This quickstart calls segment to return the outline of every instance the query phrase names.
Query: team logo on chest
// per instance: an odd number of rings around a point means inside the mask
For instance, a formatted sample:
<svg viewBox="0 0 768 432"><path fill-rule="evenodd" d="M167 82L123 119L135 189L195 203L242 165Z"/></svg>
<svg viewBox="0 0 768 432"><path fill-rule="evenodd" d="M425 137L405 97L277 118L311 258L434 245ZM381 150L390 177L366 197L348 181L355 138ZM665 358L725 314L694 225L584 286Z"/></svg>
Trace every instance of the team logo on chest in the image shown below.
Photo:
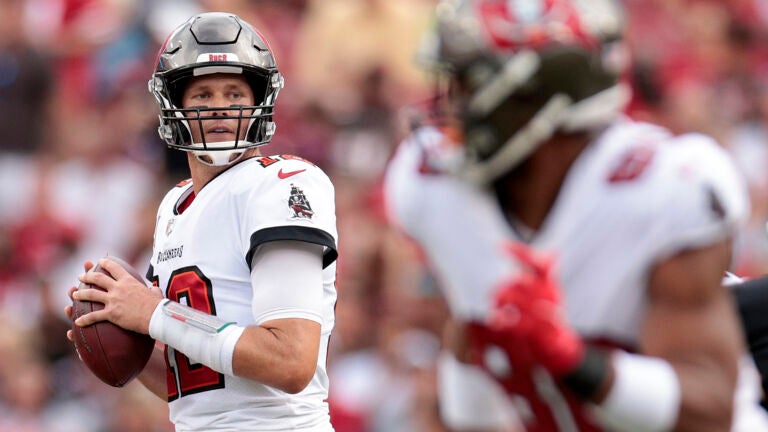
<svg viewBox="0 0 768 432"><path fill-rule="evenodd" d="M290 196L288 200L288 205L291 212L291 218L294 219L298 218L311 219L314 213L309 202L302 189L292 183L291 186Z"/></svg>

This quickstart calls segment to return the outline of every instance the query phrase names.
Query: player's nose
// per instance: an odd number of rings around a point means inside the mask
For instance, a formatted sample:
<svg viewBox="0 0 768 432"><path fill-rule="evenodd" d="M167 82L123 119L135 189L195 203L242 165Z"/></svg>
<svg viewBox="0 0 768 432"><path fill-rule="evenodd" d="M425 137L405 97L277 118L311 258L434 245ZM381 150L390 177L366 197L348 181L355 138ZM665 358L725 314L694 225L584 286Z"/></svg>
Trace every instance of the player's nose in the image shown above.
<svg viewBox="0 0 768 432"><path fill-rule="evenodd" d="M213 105L214 109L211 113L212 116L231 116L239 114L240 109L239 107L226 104L221 105Z"/></svg>
<svg viewBox="0 0 768 432"><path fill-rule="evenodd" d="M223 95L214 95L211 101L210 106L214 109L211 113L212 116L224 116L229 115L232 111L231 104L229 100Z"/></svg>

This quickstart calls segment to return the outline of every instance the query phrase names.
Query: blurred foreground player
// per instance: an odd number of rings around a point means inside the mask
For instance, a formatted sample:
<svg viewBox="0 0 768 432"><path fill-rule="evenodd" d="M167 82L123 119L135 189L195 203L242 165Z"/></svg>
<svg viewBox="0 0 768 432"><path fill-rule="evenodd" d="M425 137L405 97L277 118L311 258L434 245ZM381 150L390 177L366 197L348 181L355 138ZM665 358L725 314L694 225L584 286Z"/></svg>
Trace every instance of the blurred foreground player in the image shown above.
<svg viewBox="0 0 768 432"><path fill-rule="evenodd" d="M745 350L743 333L732 297L721 281L730 263L732 238L749 209L745 188L723 149L709 137L693 134L674 136L658 126L634 122L620 115L630 96L608 55L622 28L614 5L606 1L442 1L437 8L436 58L452 79L452 119L419 128L398 149L385 179L392 216L423 248L443 283L456 322L457 357L483 366L510 394L528 431L728 431L768 431L768 420L759 405L759 384L755 367Z"/></svg>
<svg viewBox="0 0 768 432"><path fill-rule="evenodd" d="M79 279L106 289L69 291L75 298L105 303L105 310L88 314L75 321L81 327L103 319L150 336L163 344L138 379L149 389L169 403L171 419L178 431L332 431L327 403L328 383L325 367L329 337L334 324L336 237L334 191L330 180L317 166L290 155L261 157L258 147L270 142L275 129L272 119L275 100L284 83L268 44L252 26L232 14L206 13L191 18L172 33L162 47L149 86L161 110L159 133L169 146L187 152L191 181L181 182L166 195L159 209L148 278L160 289L146 290L111 259L99 262L115 279L89 270Z"/></svg>

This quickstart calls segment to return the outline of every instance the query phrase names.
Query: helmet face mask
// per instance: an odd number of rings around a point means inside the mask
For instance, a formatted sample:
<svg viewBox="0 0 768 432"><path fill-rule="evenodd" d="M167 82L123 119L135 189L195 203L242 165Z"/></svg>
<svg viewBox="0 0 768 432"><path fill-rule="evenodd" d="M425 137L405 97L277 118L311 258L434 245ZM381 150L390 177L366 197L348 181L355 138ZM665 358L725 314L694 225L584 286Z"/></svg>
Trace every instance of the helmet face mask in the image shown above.
<svg viewBox="0 0 768 432"><path fill-rule="evenodd" d="M606 48L620 37L621 18L612 0L443 0L437 8L435 32L431 40L432 63L449 72L456 88L454 99L464 131L465 162L457 174L479 184L488 184L513 169L524 160L542 143L559 131L567 133L600 129L620 114L629 98L628 88L619 81L620 71L605 61Z"/></svg>
<svg viewBox="0 0 768 432"><path fill-rule="evenodd" d="M149 90L154 96L160 110L158 131L160 136L169 147L192 152L204 163L211 165L225 165L236 161L247 149L269 143L274 133L276 125L272 120L277 96L284 83L271 50L262 36L247 23L234 15L223 13L204 13L193 17L174 31L168 38L158 54L155 71L148 83ZM235 105L227 107L183 107L181 103L183 92L191 79L212 74L233 74L243 76L253 92L254 105ZM199 142L193 142L193 128L201 129L202 121L238 119L238 132L234 141L207 142L204 134ZM221 115L222 110L228 114Z"/></svg>

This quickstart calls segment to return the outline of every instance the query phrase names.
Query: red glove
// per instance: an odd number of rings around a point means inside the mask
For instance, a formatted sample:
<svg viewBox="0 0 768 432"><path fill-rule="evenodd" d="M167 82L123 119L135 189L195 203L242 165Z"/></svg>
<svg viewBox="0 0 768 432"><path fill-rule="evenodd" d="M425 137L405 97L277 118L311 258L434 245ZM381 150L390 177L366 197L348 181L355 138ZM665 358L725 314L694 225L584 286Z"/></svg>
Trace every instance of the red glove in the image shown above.
<svg viewBox="0 0 768 432"><path fill-rule="evenodd" d="M507 246L509 252L523 268L522 274L503 284L496 293L494 309L488 325L494 330L505 335L509 342L506 347L507 355L513 358L519 355L544 367L556 378L562 377L577 369L585 357L585 347L579 335L571 328L562 315L559 293L559 286L553 271L554 258L550 256L538 255L528 246L517 243L511 243Z"/></svg>

